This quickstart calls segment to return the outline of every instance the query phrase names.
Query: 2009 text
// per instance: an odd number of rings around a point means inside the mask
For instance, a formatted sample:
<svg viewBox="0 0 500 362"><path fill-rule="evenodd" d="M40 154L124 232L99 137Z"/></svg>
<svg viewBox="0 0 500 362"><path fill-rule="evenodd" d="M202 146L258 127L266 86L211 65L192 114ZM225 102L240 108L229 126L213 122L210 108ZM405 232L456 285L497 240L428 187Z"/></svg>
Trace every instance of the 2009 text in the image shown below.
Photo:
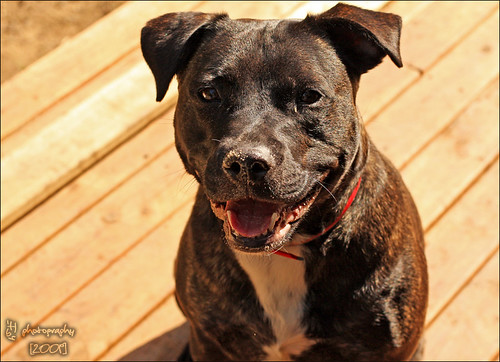
<svg viewBox="0 0 500 362"><path fill-rule="evenodd" d="M30 356L40 355L47 354L51 354L68 355L68 343L65 341L61 342L53 343L45 343L29 342L29 352Z"/></svg>

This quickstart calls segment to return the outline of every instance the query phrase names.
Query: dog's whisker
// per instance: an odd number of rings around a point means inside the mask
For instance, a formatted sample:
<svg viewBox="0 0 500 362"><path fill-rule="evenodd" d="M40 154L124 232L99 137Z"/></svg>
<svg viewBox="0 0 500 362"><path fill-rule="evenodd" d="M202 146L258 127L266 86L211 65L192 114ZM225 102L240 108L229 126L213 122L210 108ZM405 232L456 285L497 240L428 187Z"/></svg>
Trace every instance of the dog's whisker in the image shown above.
<svg viewBox="0 0 500 362"><path fill-rule="evenodd" d="M182 177L187 174L184 168L180 168L178 169L172 170L168 172L165 173L165 177L168 177L179 174L182 174Z"/></svg>
<svg viewBox="0 0 500 362"><path fill-rule="evenodd" d="M321 181L317 181L318 184L328 192L335 202L337 202L337 200L333 194Z"/></svg>
<svg viewBox="0 0 500 362"><path fill-rule="evenodd" d="M185 191L189 189L195 185L196 183L196 179L192 179L190 180L182 187L182 191Z"/></svg>
<svg viewBox="0 0 500 362"><path fill-rule="evenodd" d="M196 185L196 179L192 177L193 176L189 174L184 170L182 171L184 171L179 182L179 186L180 191L186 191L191 188L195 183ZM189 177L189 179L182 185L180 185L185 176Z"/></svg>

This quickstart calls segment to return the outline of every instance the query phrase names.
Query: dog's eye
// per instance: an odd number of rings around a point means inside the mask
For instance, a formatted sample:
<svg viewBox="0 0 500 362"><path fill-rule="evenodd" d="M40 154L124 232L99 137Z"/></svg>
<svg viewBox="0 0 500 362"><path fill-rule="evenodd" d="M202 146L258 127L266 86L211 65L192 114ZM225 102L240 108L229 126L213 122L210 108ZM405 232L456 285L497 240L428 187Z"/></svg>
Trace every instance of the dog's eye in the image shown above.
<svg viewBox="0 0 500 362"><path fill-rule="evenodd" d="M312 104L317 102L323 96L319 92L312 89L309 89L304 92L300 95L299 102L303 104Z"/></svg>
<svg viewBox="0 0 500 362"><path fill-rule="evenodd" d="M215 88L211 87L205 87L200 89L198 93L201 99L206 102L216 102L220 101L220 96L218 92Z"/></svg>

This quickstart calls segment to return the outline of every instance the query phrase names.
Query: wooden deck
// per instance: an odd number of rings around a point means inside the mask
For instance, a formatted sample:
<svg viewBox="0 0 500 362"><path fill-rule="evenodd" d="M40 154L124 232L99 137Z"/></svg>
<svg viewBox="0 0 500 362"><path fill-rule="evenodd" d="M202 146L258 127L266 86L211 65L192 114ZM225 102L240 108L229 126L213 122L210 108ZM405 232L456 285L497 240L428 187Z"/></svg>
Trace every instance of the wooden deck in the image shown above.
<svg viewBox="0 0 500 362"><path fill-rule="evenodd" d="M307 3L285 2L209 2L175 2L127 3L29 67L1 87L1 288L2 360L30 360L30 343L67 343L69 360L174 359L187 339L187 326L173 299L174 284L172 272L177 245L196 190L195 182L185 174L174 147L172 121L177 89L173 84L164 102L156 104L153 78L139 50L139 30L147 20L167 12L195 10L209 12L228 11L231 17L279 18L298 17L328 9L334 2ZM499 2L425 2L381 1L362 4L403 16L402 56L406 67L399 70L388 61L362 78L358 104L374 142L398 166L419 207L425 229L430 280L430 300L426 330L426 360L499 360ZM32 326L76 328L75 336L19 336L28 322ZM62 358L45 354L35 359ZM14 331L15 342L6 338Z"/></svg>

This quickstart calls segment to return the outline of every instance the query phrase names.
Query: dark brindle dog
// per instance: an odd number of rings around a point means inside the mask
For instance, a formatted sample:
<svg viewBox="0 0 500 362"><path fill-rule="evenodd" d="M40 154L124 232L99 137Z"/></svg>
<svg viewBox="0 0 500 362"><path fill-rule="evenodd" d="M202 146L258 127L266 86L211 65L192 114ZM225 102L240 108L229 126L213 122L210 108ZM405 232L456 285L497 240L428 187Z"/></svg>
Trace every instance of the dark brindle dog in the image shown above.
<svg viewBox="0 0 500 362"><path fill-rule="evenodd" d="M332 360L404 360L414 357L422 334L427 302L427 277L422 227L416 208L397 170L374 146L366 133L355 103L360 76L381 62L386 54L398 66L402 66L399 50L401 19L395 15L339 4L327 12L301 20L231 20L225 14L173 13L151 20L142 31L142 52L155 77L158 102L163 98L174 74L179 80L179 96L174 122L177 148L187 170L200 184L193 211L182 238L176 265L176 294L179 305L190 323L190 341L184 357L199 360L259 360L263 359Z"/></svg>

